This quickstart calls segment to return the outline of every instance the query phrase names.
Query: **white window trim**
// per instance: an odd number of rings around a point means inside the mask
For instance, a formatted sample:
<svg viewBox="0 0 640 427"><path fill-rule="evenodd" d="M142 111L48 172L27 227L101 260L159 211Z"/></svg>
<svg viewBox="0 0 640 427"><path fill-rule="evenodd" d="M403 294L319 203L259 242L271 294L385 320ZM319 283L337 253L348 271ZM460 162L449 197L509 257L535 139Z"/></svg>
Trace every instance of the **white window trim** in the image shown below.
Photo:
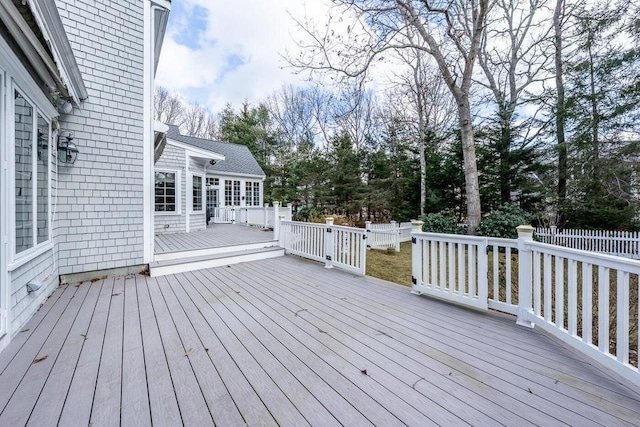
<svg viewBox="0 0 640 427"><path fill-rule="evenodd" d="M203 173L189 172L189 186L188 190L189 198L188 202L189 210L188 214L206 214L205 206L206 202L205 175ZM197 211L193 210L193 176L197 176L201 178L201 210Z"/></svg>
<svg viewBox="0 0 640 427"><path fill-rule="evenodd" d="M182 215L181 198L181 169L161 168L154 168L153 181L154 194L153 205L153 209L154 215L159 216L178 216ZM176 211L172 212L160 211L162 212L155 211L155 173L157 172L174 173L176 176Z"/></svg>
<svg viewBox="0 0 640 427"><path fill-rule="evenodd" d="M34 246L20 253L16 253L15 185L15 102L5 102L7 127L9 171L8 182L9 187L8 196L10 201L9 205L13 207L8 211L9 223L8 237L10 242L10 261L7 267L7 271L12 271L33 259L53 249L52 230L52 220L51 204L53 196L52 181L52 154L53 148L51 126L52 117L47 115L44 108L39 105L12 78L7 92L12 95L8 98L13 100L13 94L17 91L32 105L34 114L33 133L33 138L37 138L37 118L39 113L47 121L49 130L49 143L47 167L48 171L48 236L46 241L37 244L37 178L35 174L32 184L33 188L34 230ZM37 150L34 150L33 162L37 164ZM38 174L36 169L33 173Z"/></svg>

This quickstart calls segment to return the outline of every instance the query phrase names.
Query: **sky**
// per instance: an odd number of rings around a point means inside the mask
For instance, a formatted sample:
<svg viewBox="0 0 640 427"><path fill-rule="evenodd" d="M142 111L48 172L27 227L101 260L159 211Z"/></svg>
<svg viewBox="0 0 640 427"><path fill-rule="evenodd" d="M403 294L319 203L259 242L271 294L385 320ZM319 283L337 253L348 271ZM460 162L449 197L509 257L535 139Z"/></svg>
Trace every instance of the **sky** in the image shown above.
<svg viewBox="0 0 640 427"><path fill-rule="evenodd" d="M301 20L305 15L322 18L328 11L328 1L323 0L191 0L173 0L155 83L178 94L187 102L197 102L218 113L229 102L237 108L246 100L253 104L258 102L274 91L288 84L305 84L304 77L294 74L282 57L287 50L295 52L296 46L294 40L298 31L291 15Z"/></svg>

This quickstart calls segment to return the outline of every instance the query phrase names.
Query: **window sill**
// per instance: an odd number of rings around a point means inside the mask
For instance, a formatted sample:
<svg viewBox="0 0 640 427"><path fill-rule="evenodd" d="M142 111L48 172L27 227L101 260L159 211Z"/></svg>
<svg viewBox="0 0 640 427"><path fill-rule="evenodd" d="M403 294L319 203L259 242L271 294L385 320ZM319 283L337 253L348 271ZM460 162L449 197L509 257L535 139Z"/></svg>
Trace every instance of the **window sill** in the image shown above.
<svg viewBox="0 0 640 427"><path fill-rule="evenodd" d="M21 255L7 266L7 270L10 272L17 269L28 262L49 251L53 250L53 244L50 240L49 242L42 244L36 248L32 248L28 253Z"/></svg>
<svg viewBox="0 0 640 427"><path fill-rule="evenodd" d="M180 216L183 214L179 212L154 212L154 215L157 216Z"/></svg>

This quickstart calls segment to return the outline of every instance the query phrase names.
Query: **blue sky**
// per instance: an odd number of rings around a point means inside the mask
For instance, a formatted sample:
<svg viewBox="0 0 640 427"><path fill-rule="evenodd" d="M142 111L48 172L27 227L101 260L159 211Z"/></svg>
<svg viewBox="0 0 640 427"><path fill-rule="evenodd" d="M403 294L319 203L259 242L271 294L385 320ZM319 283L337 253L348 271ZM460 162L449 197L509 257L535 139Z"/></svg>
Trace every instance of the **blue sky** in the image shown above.
<svg viewBox="0 0 640 427"><path fill-rule="evenodd" d="M308 4L301 0L184 0L172 2L172 8L156 80L157 84L177 93L187 102L195 102L205 105L215 112L219 111L228 103L238 106L246 100L254 104L285 84L305 84L302 78L283 68L286 64L281 56L288 49L296 49L291 37L295 37L296 28L289 14L300 18L305 14L321 16L327 11L325 0L310 0Z"/></svg>

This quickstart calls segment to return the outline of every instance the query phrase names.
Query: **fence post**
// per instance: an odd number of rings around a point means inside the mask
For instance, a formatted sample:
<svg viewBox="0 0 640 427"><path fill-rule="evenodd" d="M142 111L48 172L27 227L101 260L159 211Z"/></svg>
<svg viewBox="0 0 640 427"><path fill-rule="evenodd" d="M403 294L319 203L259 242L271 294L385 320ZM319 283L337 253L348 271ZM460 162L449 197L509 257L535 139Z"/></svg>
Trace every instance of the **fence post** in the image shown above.
<svg viewBox="0 0 640 427"><path fill-rule="evenodd" d="M555 225L551 225L550 228L551 235L551 239L550 243L554 245L556 244L556 236L557 226Z"/></svg>
<svg viewBox="0 0 640 427"><path fill-rule="evenodd" d="M273 226L274 234L274 240L279 240L279 208L280 202L278 201L273 201L274 217L274 222Z"/></svg>
<svg viewBox="0 0 640 427"><path fill-rule="evenodd" d="M334 217L326 217L325 238L325 268L333 268L334 242L334 236L332 228L334 221Z"/></svg>
<svg viewBox="0 0 640 427"><path fill-rule="evenodd" d="M232 218L231 223L234 224L236 223L236 212L235 207L232 207L231 212L231 216Z"/></svg>
<svg viewBox="0 0 640 427"><path fill-rule="evenodd" d="M423 222L418 220L411 220L412 229L411 232L411 239L412 243L411 247L412 261L412 288L411 293L419 295L423 293L417 289L418 283L418 279L423 277L420 272L422 260L422 247L418 245L416 233L418 233L422 231Z"/></svg>
<svg viewBox="0 0 640 427"><path fill-rule="evenodd" d="M394 237L394 247L396 252L400 252L400 234L401 232L399 228L399 224L395 221L394 220L390 221L392 228L393 231L395 232Z"/></svg>
<svg viewBox="0 0 640 427"><path fill-rule="evenodd" d="M269 205L268 203L264 203L264 208L263 213L264 217L263 226L264 228L268 228L268 211Z"/></svg>
<svg viewBox="0 0 640 427"><path fill-rule="evenodd" d="M293 209L293 203L289 203L287 204L288 210L288 220L292 221L293 219L293 213L292 215Z"/></svg>
<svg viewBox="0 0 640 427"><path fill-rule="evenodd" d="M521 225L517 227L518 237L518 298L517 325L533 328L534 324L529 319L533 316L532 297L532 253L529 243L533 241L534 228L529 225Z"/></svg>
<svg viewBox="0 0 640 427"><path fill-rule="evenodd" d="M371 248L370 242L371 230L371 226L372 222L370 221L365 221L365 227L367 239L366 248L367 250Z"/></svg>

